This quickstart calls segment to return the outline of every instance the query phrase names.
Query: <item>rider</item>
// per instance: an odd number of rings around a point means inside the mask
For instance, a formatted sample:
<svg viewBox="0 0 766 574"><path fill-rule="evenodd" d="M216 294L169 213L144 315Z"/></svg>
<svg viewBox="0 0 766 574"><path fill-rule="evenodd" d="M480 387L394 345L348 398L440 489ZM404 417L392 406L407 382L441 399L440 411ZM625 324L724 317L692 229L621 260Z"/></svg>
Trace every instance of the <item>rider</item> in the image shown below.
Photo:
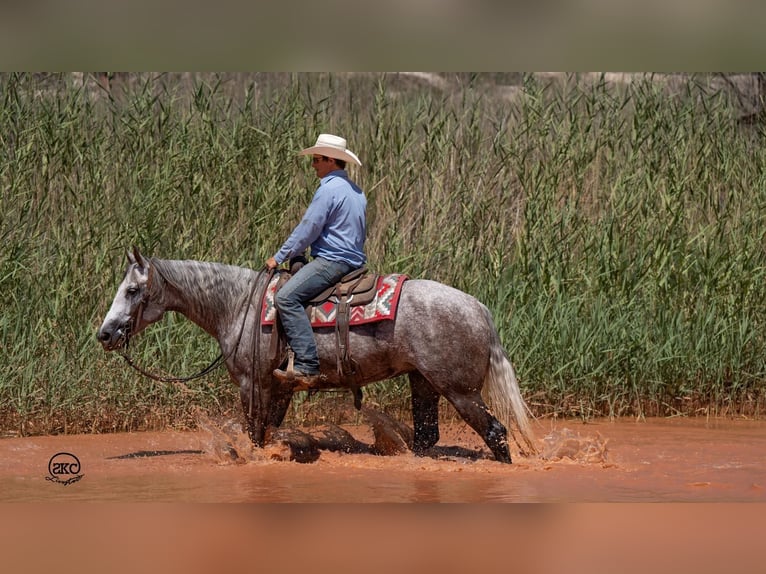
<svg viewBox="0 0 766 574"><path fill-rule="evenodd" d="M312 260L301 268L277 293L276 303L288 342L295 355L293 373L278 368L273 375L281 381L295 380L309 386L321 379L316 342L305 308L307 302L350 272L363 266L366 261L364 246L366 235L366 198L363 191L350 179L345 169L347 162L362 166L359 158L348 149L346 139L330 134L320 134L314 146L301 150L298 155L311 155L313 168L321 182L302 219L276 254L267 260L266 265L271 270L289 259L302 255L310 245Z"/></svg>

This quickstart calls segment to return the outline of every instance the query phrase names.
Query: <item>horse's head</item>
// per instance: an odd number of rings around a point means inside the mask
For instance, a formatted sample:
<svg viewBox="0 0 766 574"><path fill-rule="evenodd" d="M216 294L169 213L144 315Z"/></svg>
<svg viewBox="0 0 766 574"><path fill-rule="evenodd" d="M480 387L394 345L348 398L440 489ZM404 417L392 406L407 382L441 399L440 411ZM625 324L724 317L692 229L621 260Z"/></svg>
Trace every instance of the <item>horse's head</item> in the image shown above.
<svg viewBox="0 0 766 574"><path fill-rule="evenodd" d="M164 312L164 307L151 300L153 279L156 272L150 260L142 256L135 246L127 255L129 263L124 278L118 288L110 309L97 333L97 338L107 351L118 349L127 343L130 337L137 334L150 324L155 322L161 318Z"/></svg>

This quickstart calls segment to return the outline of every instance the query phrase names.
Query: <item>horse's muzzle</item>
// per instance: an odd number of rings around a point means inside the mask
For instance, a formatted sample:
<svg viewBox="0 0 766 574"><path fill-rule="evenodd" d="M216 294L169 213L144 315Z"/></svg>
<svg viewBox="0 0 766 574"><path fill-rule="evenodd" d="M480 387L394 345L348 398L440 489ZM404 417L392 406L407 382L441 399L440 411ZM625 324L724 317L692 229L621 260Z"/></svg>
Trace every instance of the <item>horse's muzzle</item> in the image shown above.
<svg viewBox="0 0 766 574"><path fill-rule="evenodd" d="M128 337L127 330L128 329L118 328L113 329L106 326L102 326L97 333L97 338L107 352L120 348L126 343Z"/></svg>

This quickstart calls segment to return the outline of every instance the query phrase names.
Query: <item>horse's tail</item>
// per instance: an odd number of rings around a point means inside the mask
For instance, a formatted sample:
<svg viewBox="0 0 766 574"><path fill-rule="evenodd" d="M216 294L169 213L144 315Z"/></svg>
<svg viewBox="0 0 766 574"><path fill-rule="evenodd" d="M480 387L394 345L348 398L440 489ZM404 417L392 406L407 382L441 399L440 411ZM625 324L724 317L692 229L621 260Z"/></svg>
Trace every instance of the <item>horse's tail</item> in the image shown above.
<svg viewBox="0 0 766 574"><path fill-rule="evenodd" d="M534 441L534 434L531 427L528 408L522 397L514 369L507 354L504 349L491 315L486 306L482 305L490 332L490 358L488 371L485 377L483 390L487 401L493 413L506 427L524 454L534 454L538 451ZM521 436L526 446L522 445L516 437L515 428Z"/></svg>

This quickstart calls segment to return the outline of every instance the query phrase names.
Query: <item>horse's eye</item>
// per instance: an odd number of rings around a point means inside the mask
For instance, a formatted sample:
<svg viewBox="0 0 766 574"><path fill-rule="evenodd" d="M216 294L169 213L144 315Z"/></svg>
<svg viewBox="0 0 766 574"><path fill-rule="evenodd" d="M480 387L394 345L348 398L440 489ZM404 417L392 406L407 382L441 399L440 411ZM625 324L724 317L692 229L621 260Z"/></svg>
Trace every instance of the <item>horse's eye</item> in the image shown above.
<svg viewBox="0 0 766 574"><path fill-rule="evenodd" d="M139 292L139 288L136 286L131 286L127 287L126 292L129 295L135 295Z"/></svg>

